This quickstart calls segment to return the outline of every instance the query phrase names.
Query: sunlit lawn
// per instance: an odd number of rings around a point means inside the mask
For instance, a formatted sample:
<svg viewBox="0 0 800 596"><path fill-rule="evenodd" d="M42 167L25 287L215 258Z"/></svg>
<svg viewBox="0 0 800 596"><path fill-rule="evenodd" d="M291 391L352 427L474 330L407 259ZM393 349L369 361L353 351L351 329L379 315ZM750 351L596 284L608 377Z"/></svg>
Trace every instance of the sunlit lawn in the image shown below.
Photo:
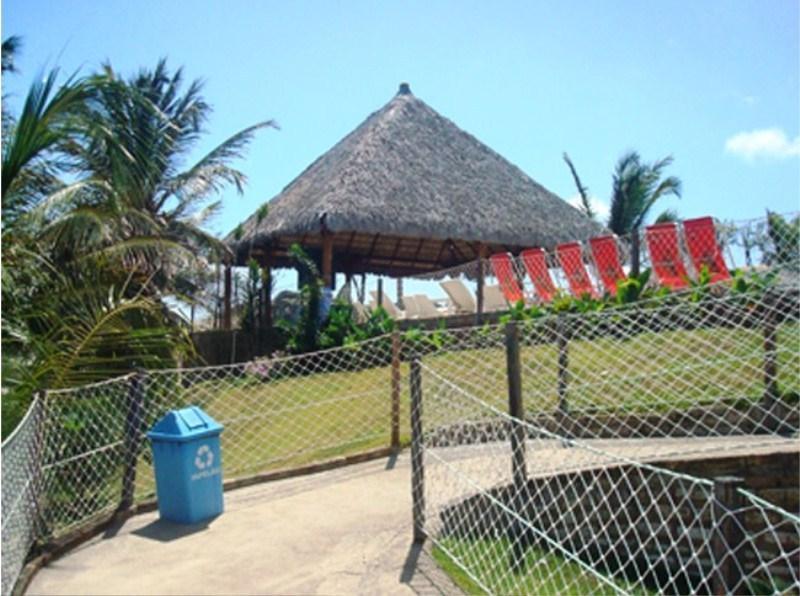
<svg viewBox="0 0 800 596"><path fill-rule="evenodd" d="M209 379L175 391L177 403L200 405L225 426L222 439L225 476L229 478L308 463L390 445L391 367L381 366L358 371L324 372L265 381L250 373L234 378ZM570 342L568 403L573 410L603 409L617 411L664 411L722 399L759 399L763 393L763 336L760 330L712 329L642 334L627 340L603 339ZM505 354L500 342L497 347L446 352L424 356L423 364L480 398L504 409L507 398ZM526 412L552 412L557 404L557 348L551 344L522 348L523 390ZM779 386L783 392L800 391L800 324L785 324L779 329L778 354ZM408 444L408 365L401 365L401 442ZM153 493L147 465L137 483L143 491Z"/></svg>

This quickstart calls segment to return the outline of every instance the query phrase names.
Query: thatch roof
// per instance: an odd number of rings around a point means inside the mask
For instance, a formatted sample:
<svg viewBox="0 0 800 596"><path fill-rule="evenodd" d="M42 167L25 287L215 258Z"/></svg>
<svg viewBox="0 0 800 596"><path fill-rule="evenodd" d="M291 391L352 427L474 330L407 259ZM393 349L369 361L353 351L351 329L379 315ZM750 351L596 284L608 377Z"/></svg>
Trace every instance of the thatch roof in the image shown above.
<svg viewBox="0 0 800 596"><path fill-rule="evenodd" d="M249 252L268 250L279 258L291 241L315 247L323 230L335 236L335 268L391 274L393 269L433 269L476 258L478 242L488 246L489 252L538 246L549 248L560 242L585 239L603 229L525 173L413 95L405 83L394 98L318 159L269 202L269 214L260 221L255 213L227 238L241 263Z"/></svg>

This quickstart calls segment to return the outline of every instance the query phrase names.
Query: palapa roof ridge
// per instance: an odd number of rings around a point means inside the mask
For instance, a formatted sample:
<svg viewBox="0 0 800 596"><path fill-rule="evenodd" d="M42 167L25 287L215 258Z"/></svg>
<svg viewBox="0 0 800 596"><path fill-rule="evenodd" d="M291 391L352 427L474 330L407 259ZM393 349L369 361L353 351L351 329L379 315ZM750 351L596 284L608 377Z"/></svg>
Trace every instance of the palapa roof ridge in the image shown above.
<svg viewBox="0 0 800 596"><path fill-rule="evenodd" d="M402 84L399 92L329 150L315 160L270 201L268 214L259 223L256 213L249 217L235 235L231 233L225 240L235 246L261 244L282 236L320 233L324 229L333 233L350 232L417 238L449 239L520 247L539 246L550 248L560 242L585 239L602 231L602 227L527 175L523 171L412 94L406 84Z"/></svg>

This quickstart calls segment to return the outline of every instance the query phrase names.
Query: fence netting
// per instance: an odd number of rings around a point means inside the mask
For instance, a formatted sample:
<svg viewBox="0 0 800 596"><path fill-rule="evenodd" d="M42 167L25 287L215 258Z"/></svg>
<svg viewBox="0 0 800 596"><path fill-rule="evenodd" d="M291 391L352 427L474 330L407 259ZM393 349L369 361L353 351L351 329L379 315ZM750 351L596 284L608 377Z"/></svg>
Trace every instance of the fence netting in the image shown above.
<svg viewBox="0 0 800 596"><path fill-rule="evenodd" d="M226 481L406 444L410 438L408 377L409 361L420 362L423 411L419 443L424 463L425 530L452 568L476 589L498 593L542 592L715 591L766 593L799 592L798 499L785 498L788 488L716 483L700 464L709 460L797 454L800 423L800 240L796 224L769 225L762 221L716 229L732 278L716 282L705 271L688 269L684 287L663 291L654 275L619 299L562 300L571 289L557 255L545 254L547 269L556 279L559 293L544 307L524 263L516 256L511 265L531 308L508 308L490 262L478 261L427 276L431 284L452 280L447 301L411 300L420 318L472 314L478 297L468 292L478 277L485 276L484 310L507 311L512 323L428 331L413 328L331 350L223 366L141 372L84 387L49 391L36 397L22 423L2 445L2 591L9 594L31 549L155 496L153 469L146 431L170 409L198 405L224 425L221 450ZM508 330L512 328L519 353L516 372L524 414L509 416ZM638 242L642 269L654 265L646 237L616 239L625 274L630 273L632 246ZM601 272L585 248L578 255L598 290ZM524 429L524 459L511 447L512 429ZM795 470L786 470L787 482L797 483ZM681 259L688 264L687 246L680 244Z"/></svg>
<svg viewBox="0 0 800 596"><path fill-rule="evenodd" d="M400 394L399 351L396 344L394 369L392 336L386 335L351 346L302 355L273 358L233 365L185 369L147 371L80 388L50 391L39 396L12 437L2 445L2 504L3 594L9 593L33 544L58 538L128 506L155 498L152 456L145 433L168 411L190 405L199 406L224 426L221 440L225 481L281 469L294 468L408 442L407 424L402 424L399 413L408 409Z"/></svg>
<svg viewBox="0 0 800 596"><path fill-rule="evenodd" d="M699 292L692 288L628 307L546 315L483 328L419 335L414 354L420 361L421 473L413 474L424 503L421 525L445 566L453 567L467 589L495 593L797 593L800 588L800 516L796 457L800 447L800 290L793 272L783 271L764 285L736 289L727 284L712 284ZM510 415L510 393L514 374L523 411ZM774 455L790 455L785 471L768 467ZM748 478L719 478L734 469Z"/></svg>

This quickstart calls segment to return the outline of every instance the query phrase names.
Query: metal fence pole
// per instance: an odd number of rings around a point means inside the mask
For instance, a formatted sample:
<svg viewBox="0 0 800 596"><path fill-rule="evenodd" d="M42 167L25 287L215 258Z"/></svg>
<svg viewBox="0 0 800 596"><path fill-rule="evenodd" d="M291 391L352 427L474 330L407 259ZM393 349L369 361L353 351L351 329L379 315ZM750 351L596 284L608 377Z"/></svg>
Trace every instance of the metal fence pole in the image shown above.
<svg viewBox="0 0 800 596"><path fill-rule="evenodd" d="M419 359L415 357L410 364L410 415L412 435L411 452L412 476L412 503L413 525L413 538L415 543L423 543L426 537L424 528L425 524L424 460L423 447L422 400L421 367Z"/></svg>
<svg viewBox="0 0 800 596"><path fill-rule="evenodd" d="M391 339L391 444L392 449L398 449L400 445L400 409L401 375L400 371L401 359L401 337L399 331L395 330L392 334Z"/></svg>
<svg viewBox="0 0 800 596"><path fill-rule="evenodd" d="M146 375L144 371L138 371L130 378L127 403L127 407L124 430L124 465L122 489L120 502L118 510L123 511L133 506L137 463L142 433L144 391L145 387Z"/></svg>
<svg viewBox="0 0 800 596"><path fill-rule="evenodd" d="M713 533L712 546L713 551L712 592L716 595L721 595L744 592L747 587L739 585L743 578L741 566L744 562L744 553L740 551L744 540L744 516L742 512L743 499L738 489L745 485L741 477L723 476L714 479L713 490L715 527L711 529Z"/></svg>

